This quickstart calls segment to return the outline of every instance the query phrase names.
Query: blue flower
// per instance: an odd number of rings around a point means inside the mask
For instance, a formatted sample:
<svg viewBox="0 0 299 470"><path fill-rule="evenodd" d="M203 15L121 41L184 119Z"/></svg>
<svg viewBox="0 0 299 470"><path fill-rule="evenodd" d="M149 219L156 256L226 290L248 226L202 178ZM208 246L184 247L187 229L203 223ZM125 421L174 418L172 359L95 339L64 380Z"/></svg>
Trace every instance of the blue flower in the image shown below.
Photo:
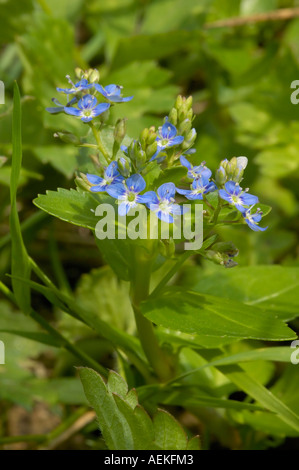
<svg viewBox="0 0 299 470"><path fill-rule="evenodd" d="M94 84L94 86L98 92L99 92L108 100L116 103L127 102L133 99L133 96L127 97L122 97L121 95L121 91L122 87L114 84L109 85L105 87L104 87L99 84Z"/></svg>
<svg viewBox="0 0 299 470"><path fill-rule="evenodd" d="M109 186L117 183L122 181L123 179L118 170L118 165L116 161L112 161L106 169L105 169L103 178L96 175L90 174L86 174L87 179L92 186L90 187L90 191L95 192L102 192L106 191Z"/></svg>
<svg viewBox="0 0 299 470"><path fill-rule="evenodd" d="M83 122L87 122L91 121L94 117L98 116L104 112L110 107L110 103L103 103L97 104L97 100L93 95L87 94L81 98L78 103L78 108L71 107L65 106L64 110L67 114L76 116L80 117Z"/></svg>
<svg viewBox="0 0 299 470"><path fill-rule="evenodd" d="M142 176L138 174L134 174L125 181L121 183L116 183L112 185L107 188L107 193L114 198L118 199L119 203L118 213L123 216L129 212L131 208L136 207L138 203L147 203L151 201L153 196L153 191L148 192L142 195L138 194L145 189L146 183Z"/></svg>
<svg viewBox="0 0 299 470"><path fill-rule="evenodd" d="M156 152L151 159L152 160L156 158L159 153L163 150L174 146L179 145L184 141L184 137L182 136L178 136L176 127L170 123L166 120L162 127L159 128L159 130L158 135L156 139L158 147Z"/></svg>
<svg viewBox="0 0 299 470"><path fill-rule="evenodd" d="M178 188L176 189L179 194L184 195L187 199L192 200L201 200L203 199L203 195L216 190L217 188L214 182L210 182L208 177L204 176L199 176L199 178L194 180L191 186L192 189L188 190L180 189Z"/></svg>
<svg viewBox="0 0 299 470"><path fill-rule="evenodd" d="M235 206L242 213L246 212L246 206L250 206L255 205L258 201L258 197L250 194L242 190L238 183L232 181L228 181L225 185L225 190L220 188L219 192L219 196L230 204Z"/></svg>
<svg viewBox="0 0 299 470"><path fill-rule="evenodd" d="M187 176L190 178L195 179L199 178L201 176L207 179L209 179L212 175L212 173L210 169L209 169L205 166L205 162L203 162L198 166L193 166L183 155L180 157L180 161L182 165L182 166L186 167L188 170Z"/></svg>
<svg viewBox="0 0 299 470"><path fill-rule="evenodd" d="M173 223L174 220L173 215L181 215L183 212L183 208L179 205L175 203L175 198L176 189L174 183L166 183L158 187L157 194L151 190L148 194L149 198L151 192L152 199L147 205L151 211L155 212L158 218L165 222L169 223Z"/></svg>
<svg viewBox="0 0 299 470"><path fill-rule="evenodd" d="M69 76L67 76L69 83L73 86L70 88L59 88L58 86L57 91L59 92L67 94L74 94L84 90L86 90L91 88L95 85L89 83L87 79L83 79L78 82L75 84L72 82Z"/></svg>
<svg viewBox="0 0 299 470"><path fill-rule="evenodd" d="M258 225L262 218L262 212L259 208L255 214L251 214L251 208L248 208L243 215L245 221L248 225L253 231L265 231L268 227L263 228Z"/></svg>

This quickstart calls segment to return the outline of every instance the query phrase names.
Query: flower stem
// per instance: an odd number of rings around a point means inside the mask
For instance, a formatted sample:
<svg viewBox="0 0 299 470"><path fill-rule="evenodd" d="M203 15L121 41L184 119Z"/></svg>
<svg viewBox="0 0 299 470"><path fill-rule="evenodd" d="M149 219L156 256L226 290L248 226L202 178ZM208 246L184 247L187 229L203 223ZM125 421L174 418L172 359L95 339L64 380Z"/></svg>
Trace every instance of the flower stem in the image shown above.
<svg viewBox="0 0 299 470"><path fill-rule="evenodd" d="M145 250L139 247L135 252L135 270L133 279L131 283L131 301L134 312L137 330L144 352L157 377L163 382L168 380L174 376L174 369L169 357L166 354L161 348L156 337L153 324L141 313L140 306L141 302L145 300L149 294L149 290L151 267L152 260L148 256Z"/></svg>
<svg viewBox="0 0 299 470"><path fill-rule="evenodd" d="M110 157L103 144L101 138L99 129L98 131L92 121L88 123L90 124L89 125L92 130L94 136L97 143L97 146L107 161L108 163L110 159Z"/></svg>

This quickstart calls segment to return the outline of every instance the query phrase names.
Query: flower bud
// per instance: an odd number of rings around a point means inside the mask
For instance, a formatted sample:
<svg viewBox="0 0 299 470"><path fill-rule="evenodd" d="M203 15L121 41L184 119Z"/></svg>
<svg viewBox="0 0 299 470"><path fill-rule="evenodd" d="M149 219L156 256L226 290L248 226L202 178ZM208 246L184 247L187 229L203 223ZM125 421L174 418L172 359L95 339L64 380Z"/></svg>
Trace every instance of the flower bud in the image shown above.
<svg viewBox="0 0 299 470"><path fill-rule="evenodd" d="M178 96L175 103L175 108L179 111L183 103L183 97L180 95L178 95Z"/></svg>
<svg viewBox="0 0 299 470"><path fill-rule="evenodd" d="M227 268L229 268L237 266L237 263L231 259L231 257L226 253L222 253L218 251L211 250L207 250L205 253L206 258L210 260L216 264L224 266Z"/></svg>
<svg viewBox="0 0 299 470"><path fill-rule="evenodd" d="M186 135L191 132L192 125L191 121L188 119L184 119L186 120L182 121L178 128L178 131L179 135Z"/></svg>
<svg viewBox="0 0 299 470"><path fill-rule="evenodd" d="M193 128L187 135L185 139L182 144L182 147L184 150L190 148L194 143L196 139L197 135L195 128Z"/></svg>
<svg viewBox="0 0 299 470"><path fill-rule="evenodd" d="M143 149L145 149L147 141L149 134L149 130L150 129L146 128L140 133L140 141Z"/></svg>
<svg viewBox="0 0 299 470"><path fill-rule="evenodd" d="M227 181L233 181L237 183L241 182L244 172L248 162L248 159L245 157L234 157L229 161L226 159L222 161L218 170L216 170L216 182L219 186L223 186Z"/></svg>
<svg viewBox="0 0 299 470"><path fill-rule="evenodd" d="M81 68L77 67L75 69L75 74L78 79L81 79L84 75L85 72L81 69Z"/></svg>
<svg viewBox="0 0 299 470"><path fill-rule="evenodd" d="M186 99L186 103L187 109L190 109L188 110L192 109L193 100L192 96L190 96Z"/></svg>
<svg viewBox="0 0 299 470"><path fill-rule="evenodd" d="M114 130L114 138L113 151L113 155L114 157L117 153L126 134L126 119L119 119L116 123Z"/></svg>
<svg viewBox="0 0 299 470"><path fill-rule="evenodd" d="M56 132L55 134L54 132L54 137L57 138L61 139L63 142L75 145L80 145L81 142L79 138L71 133L67 132Z"/></svg>
<svg viewBox="0 0 299 470"><path fill-rule="evenodd" d="M156 130L154 126L151 126L149 129L149 135L148 133L147 144L149 145L156 141L157 135Z"/></svg>
<svg viewBox="0 0 299 470"><path fill-rule="evenodd" d="M156 152L157 150L157 143L155 140L152 144L147 147L146 151L146 155L149 160Z"/></svg>
<svg viewBox="0 0 299 470"><path fill-rule="evenodd" d="M126 178L130 175L131 171L131 164L130 160L126 157L121 157L118 161L118 167L121 174Z"/></svg>
<svg viewBox="0 0 299 470"><path fill-rule="evenodd" d="M227 180L226 173L224 168L222 165L216 170L215 175L215 180L217 187L221 187L224 186L224 185Z"/></svg>
<svg viewBox="0 0 299 470"><path fill-rule="evenodd" d="M80 172L80 176L76 176L75 180L76 186L84 190L89 191L91 185L90 184L87 179L85 174L81 173Z"/></svg>
<svg viewBox="0 0 299 470"><path fill-rule="evenodd" d="M228 255L229 257L233 257L238 256L239 252L238 248L235 246L233 242L217 242L219 243L215 243L212 248L216 251L220 253L224 253Z"/></svg>
<svg viewBox="0 0 299 470"><path fill-rule="evenodd" d="M172 109L169 114L169 122L175 126L177 125L178 117L178 113L176 108L172 108Z"/></svg>
<svg viewBox="0 0 299 470"><path fill-rule="evenodd" d="M90 83L92 83L99 82L100 76L100 74L98 70L96 69L91 69L87 72L89 72L89 76L88 78Z"/></svg>

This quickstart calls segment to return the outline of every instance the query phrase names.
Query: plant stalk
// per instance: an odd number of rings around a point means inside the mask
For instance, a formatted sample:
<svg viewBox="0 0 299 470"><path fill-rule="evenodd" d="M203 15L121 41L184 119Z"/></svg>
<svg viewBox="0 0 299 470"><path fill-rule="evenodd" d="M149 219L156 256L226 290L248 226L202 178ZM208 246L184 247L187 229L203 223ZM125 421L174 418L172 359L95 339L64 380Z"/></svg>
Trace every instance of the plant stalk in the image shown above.
<svg viewBox="0 0 299 470"><path fill-rule="evenodd" d="M167 381L174 376L174 368L170 361L170 359L161 348L155 335L154 326L151 321L144 317L141 312L140 305L148 296L149 292L151 269L152 259L148 257L147 252L143 249L137 249L135 252L135 264L134 277L131 283L131 301L134 312L136 325L140 341L146 356L155 373L161 382Z"/></svg>

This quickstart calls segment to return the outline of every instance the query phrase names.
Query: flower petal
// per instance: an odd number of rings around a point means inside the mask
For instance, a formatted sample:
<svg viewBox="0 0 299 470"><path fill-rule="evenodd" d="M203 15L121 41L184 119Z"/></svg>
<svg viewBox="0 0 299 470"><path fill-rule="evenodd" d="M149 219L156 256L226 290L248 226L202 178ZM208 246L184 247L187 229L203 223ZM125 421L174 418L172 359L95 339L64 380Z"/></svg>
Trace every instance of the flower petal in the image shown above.
<svg viewBox="0 0 299 470"><path fill-rule="evenodd" d="M81 116L82 111L79 109L71 107L66 107L68 106L64 107L65 114L66 113L70 115L77 116Z"/></svg>
<svg viewBox="0 0 299 470"><path fill-rule="evenodd" d="M251 206L256 204L260 201L258 201L258 197L254 195L252 195L248 193L243 193L240 197L244 205Z"/></svg>
<svg viewBox="0 0 299 470"><path fill-rule="evenodd" d="M107 188L107 193L111 196L117 199L125 195L127 191L126 192L126 187L121 183L117 183L115 184L109 185Z"/></svg>
<svg viewBox="0 0 299 470"><path fill-rule="evenodd" d="M122 216L126 215L133 206L129 203L127 202L123 202L119 205L118 210L118 214Z"/></svg>
<svg viewBox="0 0 299 470"><path fill-rule="evenodd" d="M182 155L180 158L181 165L185 167L190 170L192 169L192 166L190 162Z"/></svg>
<svg viewBox="0 0 299 470"><path fill-rule="evenodd" d="M165 199L169 200L169 199L174 197L175 196L176 188L174 184L175 183L165 183L158 188L157 192L160 199Z"/></svg>
<svg viewBox="0 0 299 470"><path fill-rule="evenodd" d="M78 107L83 110L84 108L84 110L88 109L89 110L93 109L96 106L97 102L97 98L89 94L86 94L80 99L78 103Z"/></svg>
<svg viewBox="0 0 299 470"><path fill-rule="evenodd" d="M107 188L107 185L103 184L105 185L98 185L90 187L90 191L93 192L105 192Z"/></svg>
<svg viewBox="0 0 299 470"><path fill-rule="evenodd" d="M165 122L162 127L161 130L161 137L164 139L169 139L174 138L177 134L177 130L175 126L168 122Z"/></svg>
<svg viewBox="0 0 299 470"><path fill-rule="evenodd" d="M179 145L184 141L184 137L182 136L177 136L175 137L170 139L168 145L168 146L172 146Z"/></svg>
<svg viewBox="0 0 299 470"><path fill-rule="evenodd" d="M118 175L118 166L117 161L112 161L108 166L105 171L105 175L109 178L112 178Z"/></svg>
<svg viewBox="0 0 299 470"><path fill-rule="evenodd" d="M101 114L107 110L110 106L110 104L108 103L101 103L97 105L93 110L94 115L97 116Z"/></svg>
<svg viewBox="0 0 299 470"><path fill-rule="evenodd" d="M155 192L153 191L148 191L142 195L138 195L136 198L136 202L140 203L151 204L159 204L159 201L157 196Z"/></svg>
<svg viewBox="0 0 299 470"><path fill-rule="evenodd" d="M230 203L231 205L232 203L232 196L224 190L222 189L220 189L219 192L219 196L223 199Z"/></svg>
<svg viewBox="0 0 299 470"><path fill-rule="evenodd" d="M105 97L107 97L107 92L105 88L103 87L102 86L102 85L95 83L94 85L95 89Z"/></svg>
<svg viewBox="0 0 299 470"><path fill-rule="evenodd" d="M103 178L93 174L86 174L87 180L92 184L100 184L103 180Z"/></svg>
<svg viewBox="0 0 299 470"><path fill-rule="evenodd" d="M239 195L242 190L242 189L239 185L239 184L233 181L227 181L229 182L225 183L225 188L227 192L228 193L232 195Z"/></svg>
<svg viewBox="0 0 299 470"><path fill-rule="evenodd" d="M109 96L119 96L121 92L121 87L117 85L113 84L109 84L111 85L107 85L105 88L107 95L109 95L108 97L109 99Z"/></svg>
<svg viewBox="0 0 299 470"><path fill-rule="evenodd" d="M146 183L143 177L139 174L134 174L126 180L127 187L132 191L136 193L140 193L141 192L145 189L146 185Z"/></svg>

